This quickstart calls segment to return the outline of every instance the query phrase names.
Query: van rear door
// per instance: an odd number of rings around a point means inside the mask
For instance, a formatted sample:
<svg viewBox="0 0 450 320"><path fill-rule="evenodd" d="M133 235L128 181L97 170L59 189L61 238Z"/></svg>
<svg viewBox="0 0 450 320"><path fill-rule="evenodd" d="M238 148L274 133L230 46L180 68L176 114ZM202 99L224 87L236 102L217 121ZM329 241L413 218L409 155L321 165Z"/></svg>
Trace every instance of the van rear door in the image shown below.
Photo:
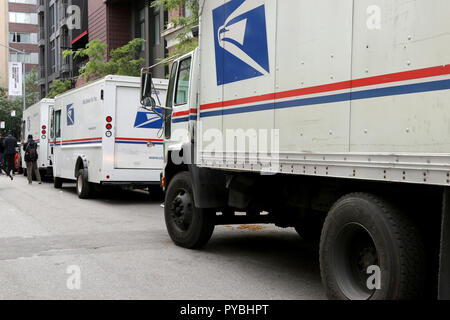
<svg viewBox="0 0 450 320"><path fill-rule="evenodd" d="M163 166L163 154L162 119L152 112L142 108L139 99L139 88L132 87L118 86L116 92L116 108L115 131L116 135L115 142L115 155L114 163L116 169L161 169ZM165 96L166 92L164 90L163 96L159 96L160 101L165 101Z"/></svg>

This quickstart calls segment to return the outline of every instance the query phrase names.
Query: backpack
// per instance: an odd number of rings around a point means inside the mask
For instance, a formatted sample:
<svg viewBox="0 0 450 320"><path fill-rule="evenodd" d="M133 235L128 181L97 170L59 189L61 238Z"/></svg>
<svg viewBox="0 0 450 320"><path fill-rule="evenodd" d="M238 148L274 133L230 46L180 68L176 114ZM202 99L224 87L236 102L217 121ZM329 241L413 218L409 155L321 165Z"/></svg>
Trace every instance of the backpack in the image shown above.
<svg viewBox="0 0 450 320"><path fill-rule="evenodd" d="M34 142L29 142L25 151L25 161L28 162L33 162L38 160L37 148L37 144Z"/></svg>

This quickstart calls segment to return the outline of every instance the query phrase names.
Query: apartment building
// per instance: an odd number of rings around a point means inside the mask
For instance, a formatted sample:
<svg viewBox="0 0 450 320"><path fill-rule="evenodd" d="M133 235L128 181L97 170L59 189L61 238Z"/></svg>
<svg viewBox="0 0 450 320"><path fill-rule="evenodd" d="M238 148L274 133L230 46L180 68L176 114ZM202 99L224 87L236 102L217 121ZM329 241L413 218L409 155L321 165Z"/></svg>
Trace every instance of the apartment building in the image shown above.
<svg viewBox="0 0 450 320"><path fill-rule="evenodd" d="M39 0L37 11L39 24L39 35L38 39L39 53L39 82L41 98L44 98L48 93L52 84L55 80L68 80L77 77L79 68L86 62L86 59L73 59L70 57L63 58L63 51L67 49L72 49L76 50L85 46L88 42L88 0Z"/></svg>
<svg viewBox="0 0 450 320"><path fill-rule="evenodd" d="M145 59L145 65L148 66L155 64L162 58L166 57L166 50L164 42L161 37L161 33L167 21L167 16L163 9L154 9L150 7L151 0L117 0L113 1L95 0L89 0L89 40L98 39L107 44L108 48L108 52L127 43L134 38L141 38L145 40L145 44L142 48L141 56ZM160 66L153 70L155 77L165 77L166 71L165 66Z"/></svg>
<svg viewBox="0 0 450 320"><path fill-rule="evenodd" d="M163 9L155 10L150 7L150 1L146 0L50 0L39 0L38 10L39 30L39 55L41 96L44 97L49 91L51 84L56 80L75 80L79 74L79 68L88 61L80 59L73 60L71 56L64 59L62 52L66 49L76 50L85 47L90 40L98 39L107 44L108 56L110 51L123 45L135 38L142 38L146 40L141 53L147 66L157 63L160 58L164 58L166 54L165 45L161 38L161 33L167 21L167 17ZM160 66L154 70L155 77L166 77L166 66ZM77 12L81 15L76 17Z"/></svg>
<svg viewBox="0 0 450 320"><path fill-rule="evenodd" d="M38 38L38 25L36 9L38 0L8 0L8 12L7 16L8 24L8 46L10 47L24 52L23 54L10 49L8 53L8 62L20 62L25 63L25 69L28 74L33 68L38 68L38 48L37 44ZM3 2L7 0L2 0Z"/></svg>
<svg viewBox="0 0 450 320"><path fill-rule="evenodd" d="M174 19L182 17L190 17L193 13L184 5L180 4L178 7L168 12L167 22L164 29L162 30L161 35L162 38L165 43L166 49L169 54L175 50L175 46L179 43L177 37L181 31L182 27L178 26L176 27L171 21Z"/></svg>

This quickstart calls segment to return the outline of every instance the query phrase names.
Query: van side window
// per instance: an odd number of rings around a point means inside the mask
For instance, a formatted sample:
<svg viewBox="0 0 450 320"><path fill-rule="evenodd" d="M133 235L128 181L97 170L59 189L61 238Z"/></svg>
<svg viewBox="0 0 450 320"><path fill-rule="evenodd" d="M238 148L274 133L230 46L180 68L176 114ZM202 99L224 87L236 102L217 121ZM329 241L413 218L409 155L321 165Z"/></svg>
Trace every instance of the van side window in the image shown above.
<svg viewBox="0 0 450 320"><path fill-rule="evenodd" d="M175 100L175 105L183 105L188 103L189 86L190 74L191 62L191 58L190 58L183 60L180 64L178 74L177 82L177 86Z"/></svg>
<svg viewBox="0 0 450 320"><path fill-rule="evenodd" d="M59 110L55 112L55 137L57 138L61 138L61 110Z"/></svg>

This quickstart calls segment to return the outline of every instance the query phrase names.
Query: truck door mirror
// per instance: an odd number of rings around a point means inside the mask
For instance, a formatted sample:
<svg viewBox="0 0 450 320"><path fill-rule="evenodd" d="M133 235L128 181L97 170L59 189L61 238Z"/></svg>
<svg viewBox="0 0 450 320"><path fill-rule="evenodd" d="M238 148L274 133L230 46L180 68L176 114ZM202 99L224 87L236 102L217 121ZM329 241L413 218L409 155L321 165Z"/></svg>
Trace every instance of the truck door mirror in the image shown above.
<svg viewBox="0 0 450 320"><path fill-rule="evenodd" d="M157 107L155 99L152 97L145 97L143 100L142 106L143 104L146 107L151 107L149 108L153 109Z"/></svg>
<svg viewBox="0 0 450 320"><path fill-rule="evenodd" d="M145 68L141 70L141 98L140 100L142 105L146 106L151 107L153 106L154 100L151 96L152 92L152 75L150 71L149 73L149 70Z"/></svg>

